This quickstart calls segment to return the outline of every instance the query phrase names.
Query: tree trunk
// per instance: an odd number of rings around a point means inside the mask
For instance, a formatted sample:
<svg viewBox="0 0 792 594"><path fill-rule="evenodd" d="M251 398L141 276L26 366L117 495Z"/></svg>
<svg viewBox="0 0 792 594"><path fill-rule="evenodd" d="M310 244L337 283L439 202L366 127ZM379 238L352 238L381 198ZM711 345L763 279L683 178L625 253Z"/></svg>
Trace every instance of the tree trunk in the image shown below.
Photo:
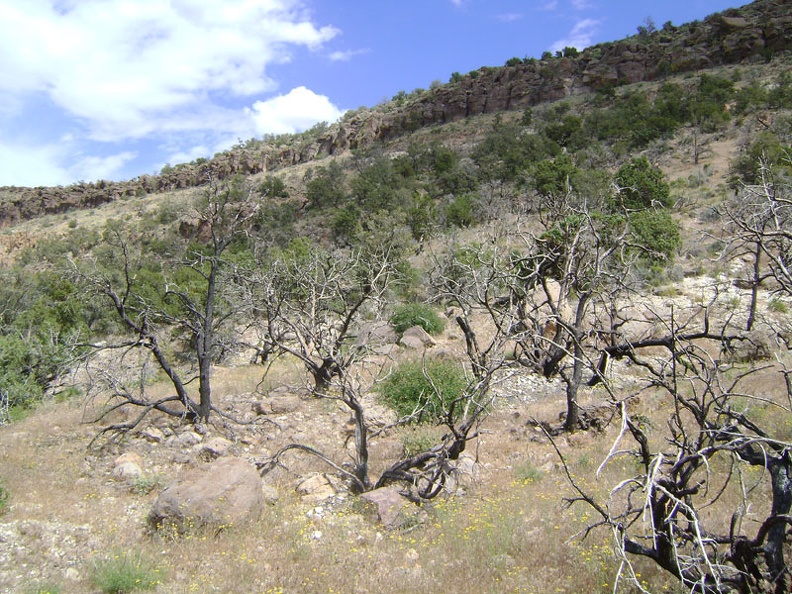
<svg viewBox="0 0 792 594"><path fill-rule="evenodd" d="M200 335L196 337L196 348L199 370L199 397L198 418L204 421L208 420L212 409L211 395L212 349L214 338L214 305L216 297L217 285L216 287L219 264L213 257L210 262L210 270L207 281L206 301Z"/></svg>
<svg viewBox="0 0 792 594"><path fill-rule="evenodd" d="M780 522L770 528L765 549L770 577L775 584L775 590L777 594L790 592L790 587L792 580L784 559L784 545L786 538L787 524ZM792 507L792 460L789 451L784 451L780 458L774 459L769 465L772 487L772 505L771 512L773 516L787 515Z"/></svg>

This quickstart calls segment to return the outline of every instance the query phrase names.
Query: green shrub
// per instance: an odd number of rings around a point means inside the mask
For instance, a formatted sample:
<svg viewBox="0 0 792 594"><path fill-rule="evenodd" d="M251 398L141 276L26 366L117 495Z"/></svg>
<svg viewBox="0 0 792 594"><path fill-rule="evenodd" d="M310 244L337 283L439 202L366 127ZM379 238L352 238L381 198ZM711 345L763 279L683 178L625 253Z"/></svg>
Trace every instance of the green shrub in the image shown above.
<svg viewBox="0 0 792 594"><path fill-rule="evenodd" d="M428 450L440 441L441 434L437 434L436 428L424 428L413 428L402 437L403 455L406 458L412 457Z"/></svg>
<svg viewBox="0 0 792 594"><path fill-rule="evenodd" d="M446 206L445 211L446 219L449 226L464 228L472 227L477 223L477 219L475 211L475 201L473 196L469 194L465 194L456 197Z"/></svg>
<svg viewBox="0 0 792 594"><path fill-rule="evenodd" d="M619 197L624 207L631 209L643 209L661 206L666 208L672 206L673 201L670 197L670 186L665 180L665 176L659 168L652 166L646 157L642 156L634 159L620 168L616 175L615 180L620 189Z"/></svg>
<svg viewBox="0 0 792 594"><path fill-rule="evenodd" d="M8 508L8 501L10 496L8 490L0 482L0 515L6 512Z"/></svg>
<svg viewBox="0 0 792 594"><path fill-rule="evenodd" d="M408 329L415 326L421 327L428 333L435 336L444 330L445 324L444 320L428 305L419 303L411 303L396 307L390 321L394 329L398 334L402 334Z"/></svg>
<svg viewBox="0 0 792 594"><path fill-rule="evenodd" d="M115 551L107 557L94 561L91 573L91 578L94 584L102 592L106 594L122 594L139 590L147 590L152 589L160 583L159 569L148 559L141 554L127 551Z"/></svg>
<svg viewBox="0 0 792 594"><path fill-rule="evenodd" d="M633 241L648 251L643 254L650 260L668 262L672 260L681 244L681 236L678 224L666 210L644 210L631 213L629 217L629 221Z"/></svg>
<svg viewBox="0 0 792 594"><path fill-rule="evenodd" d="M467 384L464 371L459 365L446 361L404 362L379 385L379 393L384 402L403 417L415 416L413 420L418 423L435 421L444 417L444 413L462 396ZM453 412L460 412L458 406Z"/></svg>

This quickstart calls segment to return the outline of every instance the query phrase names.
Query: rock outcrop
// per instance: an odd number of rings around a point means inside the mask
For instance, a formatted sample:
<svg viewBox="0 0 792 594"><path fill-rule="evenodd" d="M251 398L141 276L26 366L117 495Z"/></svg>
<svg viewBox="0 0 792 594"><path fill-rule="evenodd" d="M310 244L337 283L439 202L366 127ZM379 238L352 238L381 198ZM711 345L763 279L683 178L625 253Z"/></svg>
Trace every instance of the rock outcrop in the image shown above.
<svg viewBox="0 0 792 594"><path fill-rule="evenodd" d="M62 213L75 208L88 208L126 197L199 186L206 182L208 169L220 180L237 175L251 175L338 154L382 140L392 139L421 127L499 111L520 109L582 93L624 84L655 80L671 74L704 69L719 65L766 59L792 48L792 17L787 0L758 0L746 6L710 16L703 21L676 27L669 24L654 32L645 32L623 40L590 47L576 56L523 61L514 65L495 68L485 67L458 78L453 82L408 98L400 105L389 103L380 108L361 110L319 133L296 136L289 145L251 141L207 161L176 166L156 176L146 175L124 182L81 183L66 187L0 188L0 229L9 224L44 214Z"/></svg>
<svg viewBox="0 0 792 594"><path fill-rule="evenodd" d="M212 463L188 470L172 484L162 491L154 503L148 517L149 524L156 529L172 530L179 533L189 529L204 526L224 527L255 519L263 508L264 501L261 480L255 467L245 460L235 457L223 457Z"/></svg>

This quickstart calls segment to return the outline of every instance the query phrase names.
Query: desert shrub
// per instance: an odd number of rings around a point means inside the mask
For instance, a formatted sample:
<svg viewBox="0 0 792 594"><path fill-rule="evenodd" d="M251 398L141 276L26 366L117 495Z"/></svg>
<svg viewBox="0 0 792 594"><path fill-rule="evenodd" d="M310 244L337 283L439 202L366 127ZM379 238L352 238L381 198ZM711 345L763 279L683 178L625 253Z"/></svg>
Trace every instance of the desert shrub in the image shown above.
<svg viewBox="0 0 792 594"><path fill-rule="evenodd" d="M650 208L656 206L669 207L674 203L670 197L670 188L663 173L659 168L652 166L644 155L633 159L619 169L614 179L621 190L617 198L628 209L639 209Z"/></svg>
<svg viewBox="0 0 792 594"><path fill-rule="evenodd" d="M8 503L10 496L9 492L0 481L0 515L4 514L8 508Z"/></svg>
<svg viewBox="0 0 792 594"><path fill-rule="evenodd" d="M258 187L258 192L263 197L288 198L289 194L285 184L282 179L268 174Z"/></svg>
<svg viewBox="0 0 792 594"><path fill-rule="evenodd" d="M433 360L408 362L403 363L386 378L379 386L379 393L384 402L403 417L414 416L414 422L430 422L443 418L447 411L452 411L453 403L461 397L467 384L464 371L459 365L448 361Z"/></svg>
<svg viewBox="0 0 792 594"><path fill-rule="evenodd" d="M786 314L790 310L786 302L782 300L777 298L772 298L768 303L768 308L769 312Z"/></svg>
<svg viewBox="0 0 792 594"><path fill-rule="evenodd" d="M403 456L406 458L411 457L428 450L433 446L439 442L439 436L436 431L426 427L412 427L402 438Z"/></svg>
<svg viewBox="0 0 792 594"><path fill-rule="evenodd" d="M475 210L475 199L470 193L455 197L445 208L446 221L448 225L463 228L471 227L477 223L477 219Z"/></svg>
<svg viewBox="0 0 792 594"><path fill-rule="evenodd" d="M394 329L397 333L402 334L408 329L415 326L421 327L428 333L434 335L441 333L444 330L445 324L444 320L438 315L436 311L426 304L416 303L410 303L396 307L390 321Z"/></svg>
<svg viewBox="0 0 792 594"><path fill-rule="evenodd" d="M668 262L672 260L681 244L681 236L678 224L666 210L644 210L629 214L629 221L632 237L636 244L645 249L644 256L651 260Z"/></svg>
<svg viewBox="0 0 792 594"><path fill-rule="evenodd" d="M153 562L139 553L124 551L115 551L108 556L94 561L91 573L91 578L95 586L102 592L106 594L122 594L139 590L151 590L160 583L160 573Z"/></svg>

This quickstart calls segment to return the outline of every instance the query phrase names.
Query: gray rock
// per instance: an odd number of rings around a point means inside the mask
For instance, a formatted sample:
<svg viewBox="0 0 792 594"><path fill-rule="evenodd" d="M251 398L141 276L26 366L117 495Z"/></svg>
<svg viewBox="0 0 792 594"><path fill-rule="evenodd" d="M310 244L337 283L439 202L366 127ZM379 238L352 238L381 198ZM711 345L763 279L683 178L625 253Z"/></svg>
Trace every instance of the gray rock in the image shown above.
<svg viewBox="0 0 792 594"><path fill-rule="evenodd" d="M201 447L201 452L211 458L219 458L227 455L234 444L227 439L219 436L215 436L203 443Z"/></svg>
<svg viewBox="0 0 792 594"><path fill-rule="evenodd" d="M187 470L172 484L162 491L153 505L148 517L149 524L156 529L171 529L181 534L192 527L211 526L217 527L232 525L254 520L263 509L264 499L259 474L253 465L239 457L224 457L210 464Z"/></svg>
<svg viewBox="0 0 792 594"><path fill-rule="evenodd" d="M414 514L413 504L395 489L391 487L384 487L361 494L361 499L369 502L376 518L386 529L395 529L403 527Z"/></svg>
<svg viewBox="0 0 792 594"><path fill-rule="evenodd" d="M407 348L418 349L435 346L437 343L424 329L418 326L415 326L405 331L399 341L399 344Z"/></svg>

